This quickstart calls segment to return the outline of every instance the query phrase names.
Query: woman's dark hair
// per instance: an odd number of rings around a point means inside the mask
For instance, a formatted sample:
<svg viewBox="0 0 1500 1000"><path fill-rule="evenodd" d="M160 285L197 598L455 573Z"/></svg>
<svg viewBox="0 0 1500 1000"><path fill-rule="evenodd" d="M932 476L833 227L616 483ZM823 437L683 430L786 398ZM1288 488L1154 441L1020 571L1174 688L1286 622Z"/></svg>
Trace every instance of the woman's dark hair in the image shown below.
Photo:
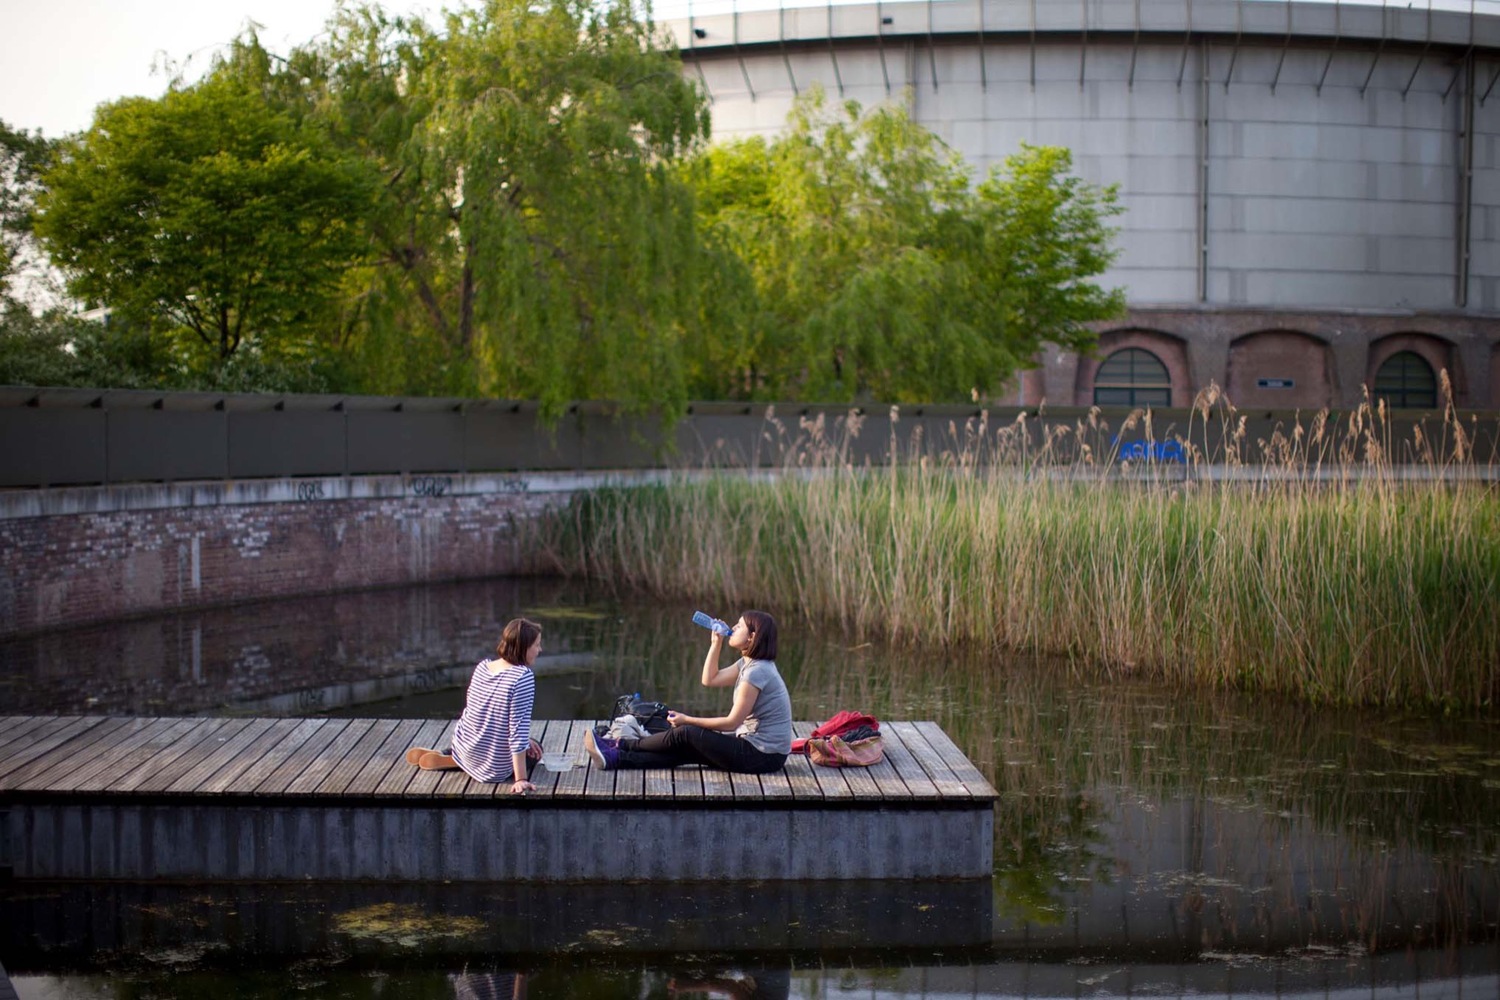
<svg viewBox="0 0 1500 1000"><path fill-rule="evenodd" d="M527 652L542 633L542 627L537 623L524 618L517 618L510 621L504 628L496 649L497 654L500 658L513 665L524 665Z"/></svg>
<svg viewBox="0 0 1500 1000"><path fill-rule="evenodd" d="M762 611L751 610L743 612L742 617L749 630L753 633L753 640L744 655L751 659L774 660L778 652L776 622L770 614Z"/></svg>

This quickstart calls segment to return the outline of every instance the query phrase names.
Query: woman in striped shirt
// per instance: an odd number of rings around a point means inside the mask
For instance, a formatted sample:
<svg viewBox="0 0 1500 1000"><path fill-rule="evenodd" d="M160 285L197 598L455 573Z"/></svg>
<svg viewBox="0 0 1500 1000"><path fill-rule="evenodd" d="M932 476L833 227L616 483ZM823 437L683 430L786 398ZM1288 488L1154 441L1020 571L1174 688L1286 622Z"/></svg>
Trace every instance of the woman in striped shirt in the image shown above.
<svg viewBox="0 0 1500 1000"><path fill-rule="evenodd" d="M426 770L461 769L471 777L484 783L510 782L512 794L524 794L535 789L528 777L541 756L541 747L529 737L535 693L535 677L531 667L542 649L541 625L521 617L506 624L496 650L497 658L479 662L472 674L463 711L457 723L451 747L442 752L418 747L407 751L406 760Z"/></svg>

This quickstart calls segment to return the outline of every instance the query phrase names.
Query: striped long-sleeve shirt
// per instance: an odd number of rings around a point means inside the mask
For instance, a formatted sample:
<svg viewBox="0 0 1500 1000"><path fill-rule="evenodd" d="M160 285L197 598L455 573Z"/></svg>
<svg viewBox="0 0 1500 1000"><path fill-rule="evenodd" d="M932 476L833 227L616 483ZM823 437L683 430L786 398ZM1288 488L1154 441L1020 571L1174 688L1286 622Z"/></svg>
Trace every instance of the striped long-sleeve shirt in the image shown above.
<svg viewBox="0 0 1500 1000"><path fill-rule="evenodd" d="M510 781L513 773L511 753L525 753L530 743L530 728L535 692L535 677L530 668L486 660L479 663L472 674L466 697L466 704L454 733L451 754L463 770L476 780L488 783Z"/></svg>

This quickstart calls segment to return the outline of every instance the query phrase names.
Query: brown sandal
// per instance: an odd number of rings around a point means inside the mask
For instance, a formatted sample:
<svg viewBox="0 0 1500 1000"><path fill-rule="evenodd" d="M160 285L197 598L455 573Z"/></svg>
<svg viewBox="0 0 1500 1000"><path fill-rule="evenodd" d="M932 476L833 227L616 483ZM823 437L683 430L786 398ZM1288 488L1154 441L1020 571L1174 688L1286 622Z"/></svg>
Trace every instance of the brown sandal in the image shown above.
<svg viewBox="0 0 1500 1000"><path fill-rule="evenodd" d="M420 766L421 758L426 754L436 752L428 748L416 747L412 747L406 751L405 758L406 762L413 766Z"/></svg>

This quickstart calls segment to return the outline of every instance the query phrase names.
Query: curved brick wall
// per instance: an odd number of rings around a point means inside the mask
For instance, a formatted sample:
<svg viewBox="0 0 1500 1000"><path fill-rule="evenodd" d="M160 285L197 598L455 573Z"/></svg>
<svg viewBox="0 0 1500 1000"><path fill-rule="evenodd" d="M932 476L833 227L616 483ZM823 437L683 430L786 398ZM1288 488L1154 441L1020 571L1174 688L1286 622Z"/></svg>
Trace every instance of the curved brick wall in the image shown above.
<svg viewBox="0 0 1500 1000"><path fill-rule="evenodd" d="M0 637L118 617L308 593L509 574L531 570L514 544L516 520L568 499L574 489L590 484L582 476L545 474L526 476L446 476L342 478L29 491L0 495Z"/></svg>

